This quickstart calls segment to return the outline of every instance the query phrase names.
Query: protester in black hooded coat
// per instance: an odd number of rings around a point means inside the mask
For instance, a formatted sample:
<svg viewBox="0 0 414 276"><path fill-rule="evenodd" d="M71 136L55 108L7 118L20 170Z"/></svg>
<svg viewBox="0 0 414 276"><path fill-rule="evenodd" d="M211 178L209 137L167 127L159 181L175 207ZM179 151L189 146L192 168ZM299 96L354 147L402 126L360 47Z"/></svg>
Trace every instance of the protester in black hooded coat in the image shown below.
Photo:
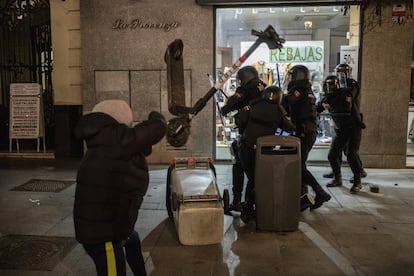
<svg viewBox="0 0 414 276"><path fill-rule="evenodd" d="M146 158L152 151L152 146L160 141L166 133L166 122L164 116L157 112L151 112L147 120L132 127L132 113L129 107L125 102L117 100L109 100L100 103L94 108L93 112L82 117L75 130L75 135L86 142L87 150L78 170L74 209L74 219L76 239L83 245L89 255L94 259L99 274L105 274L108 261L100 258L109 244L115 249L116 270L121 276L125 269L125 262L123 254L122 247L125 246L128 263L135 275L146 275L145 268L140 247L139 237L134 228L138 215L138 211L141 205L149 183L149 176ZM134 259L130 263L130 258Z"/></svg>

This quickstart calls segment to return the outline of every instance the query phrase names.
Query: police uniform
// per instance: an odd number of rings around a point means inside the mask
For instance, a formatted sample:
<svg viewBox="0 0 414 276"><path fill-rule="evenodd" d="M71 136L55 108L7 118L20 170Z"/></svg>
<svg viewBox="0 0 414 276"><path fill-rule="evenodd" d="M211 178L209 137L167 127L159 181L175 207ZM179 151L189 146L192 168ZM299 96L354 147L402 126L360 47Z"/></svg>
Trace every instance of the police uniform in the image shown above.
<svg viewBox="0 0 414 276"><path fill-rule="evenodd" d="M342 78L346 81L339 81L342 83L341 88L345 88L349 89L353 100L353 104L351 110L351 115L353 119L356 123L359 128L359 132L357 128L350 140L350 144L345 147L344 153L347 154L349 147L352 147L352 151L356 151L357 156L359 164L361 168L361 177L365 177L368 175L363 168L362 162L359 155L359 151L362 133L362 129L367 128L363 121L363 117L360 111L360 102L361 96L360 91L360 87L357 81L351 78L352 67L347 64L342 63L337 65L335 69L336 75L340 78ZM353 180L350 181L353 182Z"/></svg>
<svg viewBox="0 0 414 276"><path fill-rule="evenodd" d="M293 131L293 125L286 118L286 113L280 105L280 100L282 96L281 90L275 86L268 86L263 92L261 98L257 98L252 101L240 111L244 120L239 122L240 127L244 130L241 136L240 151L240 158L245 172L248 179L246 190L246 201L243 206L243 210L240 218L246 223L254 217L255 193L255 174L256 142L258 137L270 135L275 135L277 129L279 128L288 132Z"/></svg>
<svg viewBox="0 0 414 276"><path fill-rule="evenodd" d="M353 114L353 108L354 102L352 93L349 88L339 88L338 84L335 88L334 84L322 100L322 104L328 109L335 124L335 131L336 135L333 139L328 155L328 160L333 170L334 178L331 182L326 185L329 187L336 187L342 185L341 169L341 153L347 145L347 159L354 176L355 182L351 189L352 194L359 191L361 183L361 178L360 173L362 169L358 156L358 153L353 142L360 138L361 128L357 118ZM328 76L325 82L334 82L338 83L336 76Z"/></svg>
<svg viewBox="0 0 414 276"><path fill-rule="evenodd" d="M235 116L235 123L239 130L240 136L243 132L243 128L239 122L247 119L241 117L247 114L241 112L244 106L247 106L251 100L261 97L259 86L265 86L259 79L257 70L252 66L245 66L238 71L237 76L238 81L240 81L240 85L236 90L235 94L228 98L226 104L221 109L222 116L225 116L232 111L239 111ZM234 160L232 170L233 181L232 183L233 201L230 206L230 210L242 211L241 201L244 183L244 172L240 158L239 140L237 139L231 143L231 151Z"/></svg>
<svg viewBox="0 0 414 276"><path fill-rule="evenodd" d="M288 78L291 78L288 83L288 93L283 97L284 103L287 108L292 121L295 126L295 135L300 138L301 146L301 159L302 181L302 198L307 192L307 184L315 191L315 204L311 205L302 203L301 210L302 211L309 207L314 210L319 207L325 202L330 200L331 196L325 192L315 178L307 168L306 163L310 152L316 140L317 132L317 114L314 94L313 94L309 80L309 71L304 65L295 65L288 72Z"/></svg>

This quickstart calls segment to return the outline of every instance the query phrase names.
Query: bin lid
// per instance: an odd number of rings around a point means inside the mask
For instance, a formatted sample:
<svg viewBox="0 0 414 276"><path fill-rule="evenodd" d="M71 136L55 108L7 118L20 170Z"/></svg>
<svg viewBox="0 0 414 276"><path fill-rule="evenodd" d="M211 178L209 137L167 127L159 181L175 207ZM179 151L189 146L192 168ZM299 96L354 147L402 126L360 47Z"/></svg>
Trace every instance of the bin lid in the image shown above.
<svg viewBox="0 0 414 276"><path fill-rule="evenodd" d="M199 196L203 197L208 196L218 196L218 194L215 177L213 172L209 169L186 169L182 170L175 170L172 172L173 182L176 186L178 194L182 194L184 197L188 196L190 197Z"/></svg>

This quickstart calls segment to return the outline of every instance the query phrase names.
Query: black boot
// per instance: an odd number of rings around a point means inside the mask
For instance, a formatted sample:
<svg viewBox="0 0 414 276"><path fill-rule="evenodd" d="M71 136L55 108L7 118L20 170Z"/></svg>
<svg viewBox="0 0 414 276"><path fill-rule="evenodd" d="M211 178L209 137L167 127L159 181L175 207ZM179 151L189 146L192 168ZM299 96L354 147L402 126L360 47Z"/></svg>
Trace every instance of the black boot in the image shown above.
<svg viewBox="0 0 414 276"><path fill-rule="evenodd" d="M310 207L311 211L312 210L316 209L322 206L323 204L331 199L331 195L325 191L321 186L319 190L318 188L315 192L316 193L315 200L315 204L311 206Z"/></svg>
<svg viewBox="0 0 414 276"><path fill-rule="evenodd" d="M365 178L367 176L367 172L362 168L361 173L361 178ZM354 178L353 176L350 180L350 183L354 183Z"/></svg>
<svg viewBox="0 0 414 276"><path fill-rule="evenodd" d="M328 187L337 187L342 186L342 178L341 174L336 174L338 175L335 175L333 180L326 185Z"/></svg>
<svg viewBox="0 0 414 276"><path fill-rule="evenodd" d="M354 179L353 186L351 187L350 191L352 194L356 194L361 190L362 186L361 181L361 177L359 173L358 175L354 175Z"/></svg>
<svg viewBox="0 0 414 276"><path fill-rule="evenodd" d="M367 172L363 169L365 168L362 168L361 175L362 178L365 178L367 176Z"/></svg>
<svg viewBox="0 0 414 276"><path fill-rule="evenodd" d="M242 204L241 202L242 210L240 215L240 219L246 224L248 224L251 220L255 219L255 212L254 207L253 205L246 202L243 202Z"/></svg>
<svg viewBox="0 0 414 276"><path fill-rule="evenodd" d="M308 193L304 193L300 198L300 212L302 212L309 208L315 204L315 201L313 197Z"/></svg>
<svg viewBox="0 0 414 276"><path fill-rule="evenodd" d="M231 211L236 211L240 212L242 211L241 198L242 197L241 194L235 194L233 197L233 202L230 204L229 209Z"/></svg>

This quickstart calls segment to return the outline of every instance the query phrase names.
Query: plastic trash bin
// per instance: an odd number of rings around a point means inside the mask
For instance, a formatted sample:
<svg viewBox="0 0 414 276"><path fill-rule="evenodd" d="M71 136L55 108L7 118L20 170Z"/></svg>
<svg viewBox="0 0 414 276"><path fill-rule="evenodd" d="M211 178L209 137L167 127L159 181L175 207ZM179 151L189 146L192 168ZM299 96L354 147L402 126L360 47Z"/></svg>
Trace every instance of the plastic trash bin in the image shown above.
<svg viewBox="0 0 414 276"><path fill-rule="evenodd" d="M225 188L222 198L218 189L215 170L210 158L194 157L186 158L175 158L172 163L168 171L167 180L167 184L166 205L169 218L173 220L175 225L180 243L184 245L203 245L220 243L223 239L224 217L224 209L228 207L229 197L228 192Z"/></svg>
<svg viewBox="0 0 414 276"><path fill-rule="evenodd" d="M255 184L256 214L256 227L259 230L276 231L294 231L298 228L300 208L301 172L301 164L300 139L292 136L281 136L272 135L268 136L259 137L256 144Z"/></svg>

